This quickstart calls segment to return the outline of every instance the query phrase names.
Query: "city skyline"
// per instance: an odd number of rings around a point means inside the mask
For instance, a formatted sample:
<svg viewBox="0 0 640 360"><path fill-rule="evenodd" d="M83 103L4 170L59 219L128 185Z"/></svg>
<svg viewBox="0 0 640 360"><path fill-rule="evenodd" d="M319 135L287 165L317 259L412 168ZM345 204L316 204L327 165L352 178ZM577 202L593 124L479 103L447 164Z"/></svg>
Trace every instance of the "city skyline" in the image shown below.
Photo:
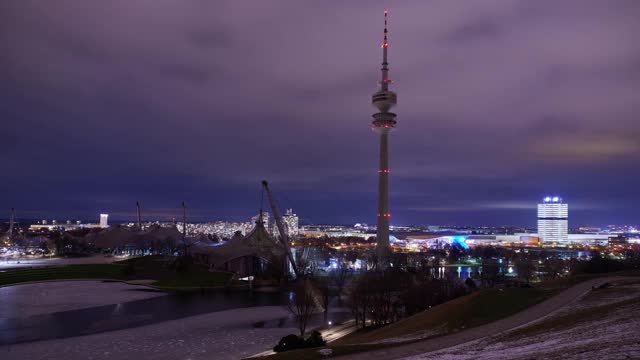
<svg viewBox="0 0 640 360"><path fill-rule="evenodd" d="M15 208L20 218L94 218L99 212L110 213L110 219L135 218L135 200L142 201L146 218L180 216L180 202L186 201L190 218L197 220L254 215L260 207L260 179L270 180L282 208L292 208L311 223L375 223L377 158L377 141L363 123L370 112L367 96L377 88L379 46L381 1L365 5L321 4L312 9L287 1L276 6L250 7L231 2L208 6L160 4L151 12L132 3L96 3L81 9L63 4L41 13L35 2L0 3L0 19L8 31L0 75L0 92L5 100L0 112L6 132L0 147L6 156L1 174L0 207ZM535 204L547 194L561 194L571 205L571 224L637 223L640 212L637 208L640 150L638 139L640 46L633 39L639 30L637 2L621 2L614 7L594 1L482 3L472 5L437 2L396 4L392 7L394 86L402 95L402 122L390 153L392 224L535 224Z"/></svg>

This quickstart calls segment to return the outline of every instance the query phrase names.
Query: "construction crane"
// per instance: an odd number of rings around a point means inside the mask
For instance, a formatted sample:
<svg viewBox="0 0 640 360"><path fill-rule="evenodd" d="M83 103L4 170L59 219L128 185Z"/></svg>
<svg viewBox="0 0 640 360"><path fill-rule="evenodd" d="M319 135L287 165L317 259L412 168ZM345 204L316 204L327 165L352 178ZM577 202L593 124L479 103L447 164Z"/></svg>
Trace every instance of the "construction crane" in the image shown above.
<svg viewBox="0 0 640 360"><path fill-rule="evenodd" d="M283 222L276 205L266 180L263 180L262 183L264 189L267 195L274 219L275 219L277 227L279 231L281 244L283 244L286 252L287 257L290 263L296 277L299 277L299 273L294 259L290 249L288 236L285 230Z"/></svg>

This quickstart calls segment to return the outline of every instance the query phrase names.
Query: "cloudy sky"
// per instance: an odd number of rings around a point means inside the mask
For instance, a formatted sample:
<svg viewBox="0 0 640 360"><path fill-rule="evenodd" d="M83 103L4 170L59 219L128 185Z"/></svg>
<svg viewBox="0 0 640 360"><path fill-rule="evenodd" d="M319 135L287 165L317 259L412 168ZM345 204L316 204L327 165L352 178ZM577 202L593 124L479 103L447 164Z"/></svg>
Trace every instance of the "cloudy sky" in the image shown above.
<svg viewBox="0 0 640 360"><path fill-rule="evenodd" d="M398 125L390 140L391 182L390 198L393 224L535 224L535 204L546 194L563 196L570 206L570 225L640 223L640 1L632 0L339 1L264 1L64 0L49 1L0 1L0 115L1 123L0 208L16 207L19 218L95 218L100 211L121 219L134 215L136 199L141 201L146 218L173 217L184 199L192 219L220 219L247 220L260 207L260 180L268 179L282 209L292 207L306 223L375 222L378 140L370 128L372 108L369 97L376 89L381 59L382 11L389 9L391 86L398 94Z"/></svg>

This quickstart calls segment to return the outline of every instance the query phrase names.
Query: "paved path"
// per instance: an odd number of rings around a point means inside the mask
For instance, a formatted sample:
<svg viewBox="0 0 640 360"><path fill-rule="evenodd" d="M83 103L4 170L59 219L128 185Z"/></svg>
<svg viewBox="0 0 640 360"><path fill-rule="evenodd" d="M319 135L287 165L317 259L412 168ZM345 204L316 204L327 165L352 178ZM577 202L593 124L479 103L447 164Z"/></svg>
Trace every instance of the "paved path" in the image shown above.
<svg viewBox="0 0 640 360"><path fill-rule="evenodd" d="M629 279L625 277L604 277L583 282L567 289L549 299L530 308L509 317L491 323L448 335L409 344L349 355L342 358L371 360L372 359L395 359L422 354L458 345L526 325L545 318L590 291L593 286L598 286L608 282Z"/></svg>
<svg viewBox="0 0 640 360"><path fill-rule="evenodd" d="M321 330L320 332L324 340L328 343L332 342L349 334L357 330L354 320L349 320L342 324L333 326L327 329ZM273 355L276 354L273 350L268 350L254 355L250 356L250 358L255 358Z"/></svg>

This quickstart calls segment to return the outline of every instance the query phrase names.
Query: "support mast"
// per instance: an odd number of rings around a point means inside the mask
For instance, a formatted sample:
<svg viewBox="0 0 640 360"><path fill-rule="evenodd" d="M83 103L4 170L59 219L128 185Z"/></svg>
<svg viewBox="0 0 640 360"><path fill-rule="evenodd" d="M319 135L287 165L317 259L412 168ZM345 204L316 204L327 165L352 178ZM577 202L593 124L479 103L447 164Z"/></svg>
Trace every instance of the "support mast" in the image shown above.
<svg viewBox="0 0 640 360"><path fill-rule="evenodd" d="M262 180L262 184L265 191L272 211L273 216L276 222L280 235L280 240L285 248L286 254L288 258L292 268L297 278L300 275L290 249L288 236L285 230L284 225L280 216L277 208L274 201L266 180Z"/></svg>

